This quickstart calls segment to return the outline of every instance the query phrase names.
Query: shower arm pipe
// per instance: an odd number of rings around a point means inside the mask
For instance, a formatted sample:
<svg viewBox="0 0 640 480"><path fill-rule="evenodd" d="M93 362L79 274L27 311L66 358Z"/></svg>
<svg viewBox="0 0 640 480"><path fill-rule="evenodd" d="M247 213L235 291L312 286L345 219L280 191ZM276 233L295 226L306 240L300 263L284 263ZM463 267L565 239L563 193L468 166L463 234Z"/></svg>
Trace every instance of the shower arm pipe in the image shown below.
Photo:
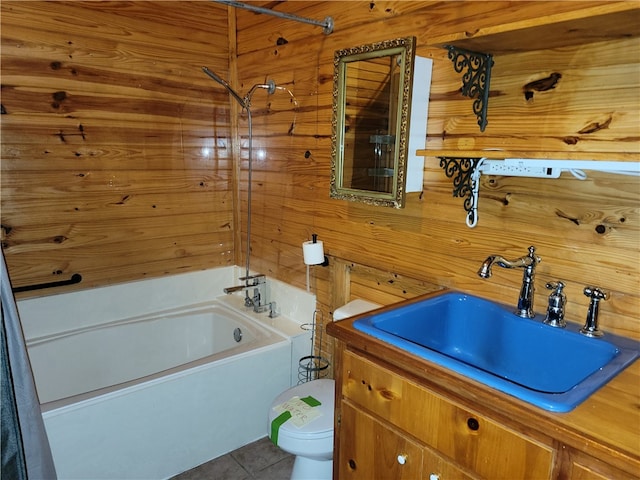
<svg viewBox="0 0 640 480"><path fill-rule="evenodd" d="M277 87L273 80L269 79L266 84L257 84L252 86L243 99L244 107L246 109L250 108L251 104L251 99L254 93L258 89L265 89L270 96L275 93Z"/></svg>
<svg viewBox="0 0 640 480"><path fill-rule="evenodd" d="M255 12L262 13L290 20L322 27L325 34L328 35L333 32L334 24L333 18L331 16L327 16L324 21L320 21L299 16L283 12L276 11L232 0L211 0L217 3L223 4L237 8L241 8Z"/></svg>

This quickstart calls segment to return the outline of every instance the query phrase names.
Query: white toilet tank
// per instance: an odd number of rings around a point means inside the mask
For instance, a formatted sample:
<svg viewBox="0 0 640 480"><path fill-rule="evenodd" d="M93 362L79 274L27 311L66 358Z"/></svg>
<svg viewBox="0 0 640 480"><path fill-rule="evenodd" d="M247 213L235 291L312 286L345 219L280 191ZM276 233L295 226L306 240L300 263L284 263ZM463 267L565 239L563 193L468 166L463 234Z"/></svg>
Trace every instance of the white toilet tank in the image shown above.
<svg viewBox="0 0 640 480"><path fill-rule="evenodd" d="M343 306L338 308L334 311L333 318L334 321L341 320L373 310L381 307L381 305L366 300L358 299L354 299Z"/></svg>

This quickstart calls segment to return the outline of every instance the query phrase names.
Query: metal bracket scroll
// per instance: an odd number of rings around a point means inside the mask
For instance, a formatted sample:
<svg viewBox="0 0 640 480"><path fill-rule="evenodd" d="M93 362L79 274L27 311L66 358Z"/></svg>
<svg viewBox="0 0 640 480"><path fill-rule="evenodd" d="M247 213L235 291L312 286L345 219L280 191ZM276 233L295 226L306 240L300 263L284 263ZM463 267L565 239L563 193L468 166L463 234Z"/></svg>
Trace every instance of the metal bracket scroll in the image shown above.
<svg viewBox="0 0 640 480"><path fill-rule="evenodd" d="M475 99L473 103L473 110L477 117L481 133L485 130L487 123L487 113L491 74L491 70L494 63L492 55L465 50L451 45L444 46L448 51L448 57L453 63L455 71L458 73L464 72L462 79L463 85L460 91L464 96Z"/></svg>
<svg viewBox="0 0 640 480"><path fill-rule="evenodd" d="M467 225L471 227L475 226L477 222L477 200L478 179L476 176L477 169L484 159L480 158L466 158L438 157L440 160L440 167L444 169L445 175L449 178L453 178L453 197L465 197L463 206L467 214Z"/></svg>

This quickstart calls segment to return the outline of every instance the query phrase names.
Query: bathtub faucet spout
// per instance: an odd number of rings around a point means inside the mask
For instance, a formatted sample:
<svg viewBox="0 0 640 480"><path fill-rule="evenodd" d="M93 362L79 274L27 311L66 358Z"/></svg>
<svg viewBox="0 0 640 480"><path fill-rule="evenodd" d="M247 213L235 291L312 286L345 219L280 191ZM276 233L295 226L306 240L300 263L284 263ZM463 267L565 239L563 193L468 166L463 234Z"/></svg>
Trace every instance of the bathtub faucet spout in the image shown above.
<svg viewBox="0 0 640 480"><path fill-rule="evenodd" d="M263 274L257 274L245 277L240 277L239 280L244 282L244 285L229 287L223 289L225 294L231 294L240 291L245 291L245 306L253 308L254 312L261 313L271 309L271 305L267 302L266 285L266 276ZM250 292L252 289L252 295Z"/></svg>
<svg viewBox="0 0 640 480"><path fill-rule="evenodd" d="M240 286L227 287L223 289L223 292L226 294L231 294L236 292L245 290L250 287L248 287L243 285L238 285Z"/></svg>

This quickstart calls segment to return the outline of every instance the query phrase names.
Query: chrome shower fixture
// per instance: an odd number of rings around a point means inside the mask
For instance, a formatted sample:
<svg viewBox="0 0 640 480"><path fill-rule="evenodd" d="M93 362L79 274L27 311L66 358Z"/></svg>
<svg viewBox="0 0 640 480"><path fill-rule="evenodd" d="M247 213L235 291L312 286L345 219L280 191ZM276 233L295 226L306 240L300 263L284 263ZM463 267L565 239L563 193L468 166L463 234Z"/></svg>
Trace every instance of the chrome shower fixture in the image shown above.
<svg viewBox="0 0 640 480"><path fill-rule="evenodd" d="M276 87L274 80L269 80L264 84L255 84L243 98L223 79L203 65L202 69L204 73L224 87L246 112L248 120L248 145L247 204L246 256L245 271L245 286L249 286L250 270L251 237L252 203L252 193L253 149L252 145L253 141L252 126L251 98L256 89L265 89L269 95L274 94L277 88L288 91L297 107L297 103L292 93L283 87Z"/></svg>
<svg viewBox="0 0 640 480"><path fill-rule="evenodd" d="M297 111L298 103L294 95L288 88L276 85L274 81L269 79L263 84L257 84L252 87L244 97L240 96L230 85L229 83L203 65L202 69L204 73L224 87L239 104L247 116L248 124L248 151L247 184L247 212L246 249L245 280L245 287L250 286L248 280L251 276L250 267L251 237L252 209L252 196L253 146L251 99L254 92L258 89L265 89L269 95L274 94L276 90L281 90L289 94L292 103L294 107L294 112ZM293 131L295 124L295 114L294 119L289 130L289 135Z"/></svg>
<svg viewBox="0 0 640 480"><path fill-rule="evenodd" d="M245 104L249 107L251 98L256 89L265 89L270 96L274 93L276 89L276 85L273 80L269 79L266 84L257 84L251 87L251 88L247 93L244 98Z"/></svg>
<svg viewBox="0 0 640 480"><path fill-rule="evenodd" d="M265 89L269 95L275 93L276 89L276 85L274 81L270 79L264 84L254 84L244 97L242 97L230 86L228 82L223 79L205 66L203 66L202 69L204 73L227 89L229 92L244 109L249 109L251 102L251 97L257 89Z"/></svg>

